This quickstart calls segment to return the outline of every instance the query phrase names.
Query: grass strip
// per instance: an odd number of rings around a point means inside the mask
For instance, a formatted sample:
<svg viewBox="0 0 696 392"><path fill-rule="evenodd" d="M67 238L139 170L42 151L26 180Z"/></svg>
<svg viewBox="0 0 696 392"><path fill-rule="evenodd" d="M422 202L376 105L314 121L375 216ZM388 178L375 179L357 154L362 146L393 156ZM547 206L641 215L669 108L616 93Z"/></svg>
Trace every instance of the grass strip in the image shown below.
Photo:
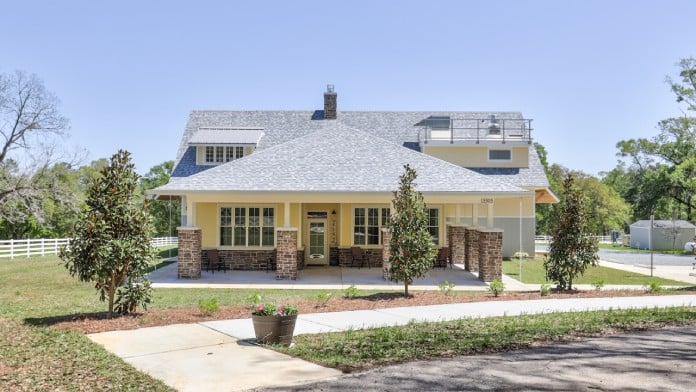
<svg viewBox="0 0 696 392"><path fill-rule="evenodd" d="M301 335L294 339L295 344L292 348L275 347L279 351L326 366L337 368L347 372L396 363L439 357L505 351L527 347L536 342L547 342L614 332L642 330L677 325L696 325L696 307L665 308L595 311L467 319L445 322L411 323L407 325L363 330L355 330L317 335Z"/></svg>
<svg viewBox="0 0 696 392"><path fill-rule="evenodd" d="M688 283L655 277L651 277L647 275L600 266L589 267L583 275L573 280L573 284L592 284L594 281L601 280L607 285L645 285L653 281L658 283L663 286L688 286ZM534 284L551 283L546 280L545 271L543 267L543 258L522 261L522 282ZM519 280L519 260L507 260L503 262L503 273L515 279Z"/></svg>

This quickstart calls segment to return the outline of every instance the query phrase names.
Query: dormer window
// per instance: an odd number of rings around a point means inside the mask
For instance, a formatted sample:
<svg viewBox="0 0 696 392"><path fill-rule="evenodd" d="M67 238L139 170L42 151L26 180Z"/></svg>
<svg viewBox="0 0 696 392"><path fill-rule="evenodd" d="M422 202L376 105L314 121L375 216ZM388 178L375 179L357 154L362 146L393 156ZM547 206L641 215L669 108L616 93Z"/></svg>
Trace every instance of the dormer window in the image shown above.
<svg viewBox="0 0 696 392"><path fill-rule="evenodd" d="M206 164L216 164L228 162L232 160L242 158L244 155L244 146L205 146L205 160L204 160Z"/></svg>
<svg viewBox="0 0 696 392"><path fill-rule="evenodd" d="M196 161L198 165L218 165L238 159L250 154L255 150L264 134L263 129L259 128L215 127L200 127L197 132L193 135L189 141L189 146L197 148L197 156Z"/></svg>

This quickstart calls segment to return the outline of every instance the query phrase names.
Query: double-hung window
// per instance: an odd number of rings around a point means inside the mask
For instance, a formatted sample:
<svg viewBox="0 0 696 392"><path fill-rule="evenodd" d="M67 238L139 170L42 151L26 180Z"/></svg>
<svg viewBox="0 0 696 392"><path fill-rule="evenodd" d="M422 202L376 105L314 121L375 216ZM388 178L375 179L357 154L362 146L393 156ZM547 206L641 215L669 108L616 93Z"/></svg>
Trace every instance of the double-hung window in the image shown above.
<svg viewBox="0 0 696 392"><path fill-rule="evenodd" d="M381 244L381 229L389 226L390 209L382 207L356 207L354 210L354 239L353 241L354 245L377 245Z"/></svg>
<svg viewBox="0 0 696 392"><path fill-rule="evenodd" d="M220 246L248 247L274 246L275 216L275 212L273 207L222 207L220 210Z"/></svg>
<svg viewBox="0 0 696 392"><path fill-rule="evenodd" d="M428 208L428 230L432 238L433 244L438 245L439 243L439 209L435 208Z"/></svg>

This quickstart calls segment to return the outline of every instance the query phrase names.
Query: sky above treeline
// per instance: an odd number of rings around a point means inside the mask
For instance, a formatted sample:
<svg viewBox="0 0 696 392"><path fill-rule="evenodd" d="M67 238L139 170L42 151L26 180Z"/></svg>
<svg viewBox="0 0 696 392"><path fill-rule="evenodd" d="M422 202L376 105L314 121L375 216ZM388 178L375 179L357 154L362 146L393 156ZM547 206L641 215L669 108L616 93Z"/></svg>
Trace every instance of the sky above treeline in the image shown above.
<svg viewBox="0 0 696 392"><path fill-rule="evenodd" d="M120 148L129 150L141 175L159 163L174 159L190 111L197 109L321 110L326 84L335 84L339 110L374 110L519 111L533 120L533 138L547 148L550 162L595 175L616 167L616 143L622 139L655 136L659 119L684 115L664 79L677 74L676 63L682 58L696 56L696 1L348 1L344 2L308 1L111 1L6 1L0 24L0 73L21 70L38 75L61 102L60 110L70 121L70 138L63 141L68 146L79 146L89 152L87 161L110 156Z"/></svg>

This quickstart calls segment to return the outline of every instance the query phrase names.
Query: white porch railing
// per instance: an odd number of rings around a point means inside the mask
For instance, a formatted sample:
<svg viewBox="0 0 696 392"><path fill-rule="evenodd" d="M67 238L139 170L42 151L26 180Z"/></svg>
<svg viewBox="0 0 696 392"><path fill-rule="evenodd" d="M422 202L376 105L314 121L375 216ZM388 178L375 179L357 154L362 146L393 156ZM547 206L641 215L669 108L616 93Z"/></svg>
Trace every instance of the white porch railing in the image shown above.
<svg viewBox="0 0 696 392"><path fill-rule="evenodd" d="M0 240L0 258L7 258L41 256L59 253L60 247L68 245L70 239L66 238L58 239L36 239ZM158 247L178 245L178 237L158 237L151 240L153 246Z"/></svg>

